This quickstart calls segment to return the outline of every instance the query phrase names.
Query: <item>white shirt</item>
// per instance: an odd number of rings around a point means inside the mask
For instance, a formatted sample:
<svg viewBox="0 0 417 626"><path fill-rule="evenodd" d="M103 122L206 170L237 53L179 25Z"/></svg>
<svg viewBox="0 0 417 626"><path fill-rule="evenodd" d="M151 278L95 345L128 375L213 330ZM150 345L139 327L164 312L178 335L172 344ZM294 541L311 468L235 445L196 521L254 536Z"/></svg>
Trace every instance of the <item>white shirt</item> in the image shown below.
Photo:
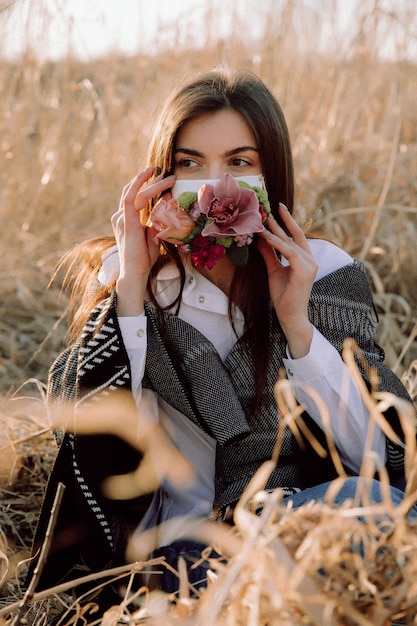
<svg viewBox="0 0 417 626"><path fill-rule="evenodd" d="M298 401L318 424L323 427L321 412L309 394L303 390L303 386L308 386L318 393L327 407L330 418L332 436L343 464L353 472L359 472L362 462L369 421L368 413L349 371L337 351L315 328L309 354L299 359L292 359L288 351L284 363L288 379L294 383L294 391ZM210 517L214 493L214 475L215 441L204 433L187 418L160 400L154 416L166 429L177 447L194 465L196 473L196 483L189 489L178 489L170 484L163 485L164 493L158 519L164 521L175 517L179 523L159 536L159 545L166 545L172 541L181 525L181 516ZM192 325L210 340L224 361L237 339L229 321L227 296L192 267L188 266L179 317ZM132 391L138 405L142 394L141 382L144 374L146 355L146 315L134 317L120 317L119 321L124 343L129 357L132 374ZM313 239L308 241L319 267L316 280L352 262L352 257L326 240ZM172 302L178 290L178 269L173 265L168 265L159 272L156 285L156 295L159 303L163 306ZM386 459L385 437L377 427L372 445L382 464ZM243 331L243 315L236 311L236 328L239 334Z"/></svg>

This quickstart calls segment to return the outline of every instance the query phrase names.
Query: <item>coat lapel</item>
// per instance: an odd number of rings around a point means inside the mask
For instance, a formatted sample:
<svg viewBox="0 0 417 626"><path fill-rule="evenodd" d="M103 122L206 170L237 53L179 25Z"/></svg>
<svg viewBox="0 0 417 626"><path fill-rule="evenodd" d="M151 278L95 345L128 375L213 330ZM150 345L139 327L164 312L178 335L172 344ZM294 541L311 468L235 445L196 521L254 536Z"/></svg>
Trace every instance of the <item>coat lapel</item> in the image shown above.
<svg viewBox="0 0 417 626"><path fill-rule="evenodd" d="M167 314L166 319L167 338L162 340L155 308L147 303L146 312L148 320L148 348L145 372L149 386L157 391L160 396L175 408L187 416L221 444L225 445L245 435L250 431L245 414L226 370L213 344L192 326L175 316Z"/></svg>

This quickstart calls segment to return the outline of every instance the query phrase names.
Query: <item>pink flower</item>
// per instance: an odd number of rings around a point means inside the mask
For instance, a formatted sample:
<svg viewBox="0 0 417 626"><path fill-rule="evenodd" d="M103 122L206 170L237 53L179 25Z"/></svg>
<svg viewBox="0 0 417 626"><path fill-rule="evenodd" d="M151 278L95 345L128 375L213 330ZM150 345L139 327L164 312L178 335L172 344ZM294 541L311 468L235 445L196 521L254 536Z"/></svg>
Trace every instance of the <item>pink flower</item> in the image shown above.
<svg viewBox="0 0 417 626"><path fill-rule="evenodd" d="M238 247L242 247L248 245L252 242L253 238L253 234L243 234L245 235L240 235L236 236L234 240L237 246Z"/></svg>
<svg viewBox="0 0 417 626"><path fill-rule="evenodd" d="M238 182L227 172L214 186L207 184L202 186L198 194L198 203L200 212L208 218L209 222L202 230L202 235L222 238L259 232L263 231L262 216L259 210L259 202L254 190L238 186Z"/></svg>
<svg viewBox="0 0 417 626"><path fill-rule="evenodd" d="M195 223L186 211L180 208L178 201L172 198L168 200L160 199L151 212L150 218L154 227L158 232L156 237L161 240L178 245L182 244L184 239L190 235L195 227Z"/></svg>
<svg viewBox="0 0 417 626"><path fill-rule="evenodd" d="M192 241L190 245L191 249L191 259L195 267L206 267L209 269L213 268L219 258L223 256L225 252L225 248L220 244L213 243L213 240L198 234Z"/></svg>

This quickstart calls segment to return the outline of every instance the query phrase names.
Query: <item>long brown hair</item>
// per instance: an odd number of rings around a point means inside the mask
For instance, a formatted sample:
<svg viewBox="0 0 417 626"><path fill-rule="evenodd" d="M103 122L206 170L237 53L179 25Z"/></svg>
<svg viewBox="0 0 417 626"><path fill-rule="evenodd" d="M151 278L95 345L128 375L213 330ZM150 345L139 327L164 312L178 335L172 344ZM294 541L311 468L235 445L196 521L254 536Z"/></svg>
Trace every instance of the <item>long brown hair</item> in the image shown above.
<svg viewBox="0 0 417 626"><path fill-rule="evenodd" d="M254 134L259 150L262 168L271 208L275 218L279 221L278 206L282 201L292 213L294 200L294 180L292 154L288 130L284 115L278 102L262 81L255 74L245 71L232 72L225 70L214 70L198 75L177 90L168 101L158 120L150 146L149 162L156 166L156 174L171 174L174 170L174 153L178 131L186 122L201 115L225 109L234 109L243 116ZM251 346L255 376L257 381L255 403L259 402L266 380L266 374L270 347L267 317L269 313L270 301L267 275L265 265L256 245L250 245L248 264L244 268L236 267L231 287L229 303L229 315L232 320L232 305L240 306L245 318L245 332ZM175 247L166 244L167 255L159 260L153 269L152 275L156 275L162 264L169 258L181 266L180 256Z"/></svg>
<svg viewBox="0 0 417 626"><path fill-rule="evenodd" d="M198 75L175 92L167 102L156 124L150 145L149 163L156 167L156 175L162 173L168 175L174 172L173 154L178 131L186 122L201 115L225 109L232 109L237 111L243 116L253 132L259 148L263 174L272 208L277 219L278 215L277 211L279 202L284 202L291 213L293 208L294 192L293 164L288 129L282 109L275 98L262 81L253 73L243 70L235 72L224 70L213 70Z"/></svg>
<svg viewBox="0 0 417 626"><path fill-rule="evenodd" d="M178 130L187 122L201 115L225 109L237 110L244 118L253 132L258 145L264 178L272 212L279 222L278 207L282 201L292 213L294 200L294 184L293 165L288 128L281 108L274 96L261 80L251 72L217 69L199 74L176 90L168 100L160 115L155 127L149 150L148 163L155 165L155 176L161 174L168 175L174 172L174 153ZM266 317L269 313L270 301L266 268L256 245L250 245L248 264L244 268L236 267L230 294L229 314L231 318L233 305L240 306L245 318L245 332L251 346L257 383L256 402L260 398L266 379L266 371L270 347ZM152 280L167 261L174 261L180 269L182 280L176 303L180 303L184 276L184 268L181 256L174 245L164 244L165 249L152 269L149 284L150 297L158 307L152 291ZM73 337L79 333L92 305L91 292L89 299L80 301L81 310L73 320L72 329ZM152 208L151 202L142 219L147 219ZM103 297L103 293L97 293L96 301ZM97 267L102 262L97 258ZM89 265L94 264L90 256ZM77 291L81 288L78 282Z"/></svg>

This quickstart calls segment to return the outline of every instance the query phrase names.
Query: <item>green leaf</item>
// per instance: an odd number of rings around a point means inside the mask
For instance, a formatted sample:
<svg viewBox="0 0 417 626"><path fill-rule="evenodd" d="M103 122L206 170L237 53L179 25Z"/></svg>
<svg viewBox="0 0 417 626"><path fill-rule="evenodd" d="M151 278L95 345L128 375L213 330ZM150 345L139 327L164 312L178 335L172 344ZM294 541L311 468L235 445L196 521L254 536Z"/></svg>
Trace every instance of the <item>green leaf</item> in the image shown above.
<svg viewBox="0 0 417 626"><path fill-rule="evenodd" d="M271 211L270 205L268 197L266 190L265 190L260 187L256 186L252 187L252 188L255 192L258 198L260 205L263 205L264 210L266 214L269 214Z"/></svg>
<svg viewBox="0 0 417 626"><path fill-rule="evenodd" d="M228 248L232 245L233 241L233 237L225 237L221 238L216 238L216 242L226 248Z"/></svg>

